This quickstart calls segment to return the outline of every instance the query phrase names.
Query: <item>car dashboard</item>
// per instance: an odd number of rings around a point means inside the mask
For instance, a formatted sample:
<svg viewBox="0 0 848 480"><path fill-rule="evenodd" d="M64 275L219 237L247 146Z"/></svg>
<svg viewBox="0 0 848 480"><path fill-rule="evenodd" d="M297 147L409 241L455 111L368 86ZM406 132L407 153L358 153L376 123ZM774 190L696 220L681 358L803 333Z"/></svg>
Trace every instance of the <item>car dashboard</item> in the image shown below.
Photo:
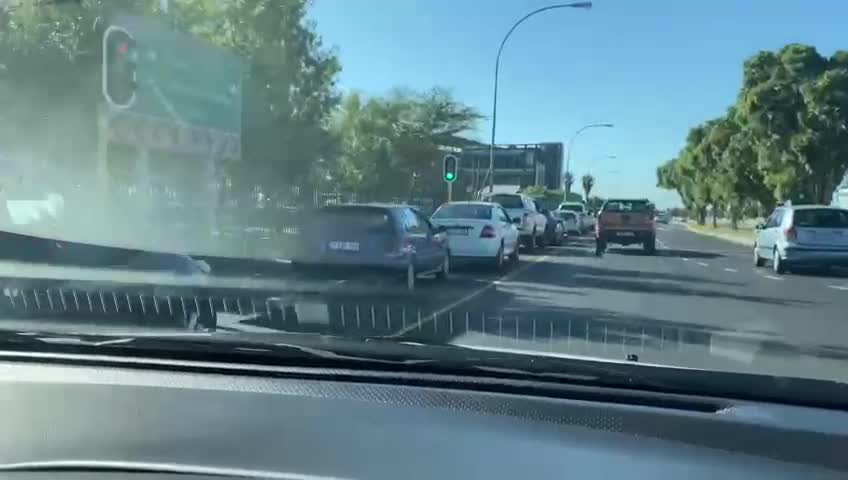
<svg viewBox="0 0 848 480"><path fill-rule="evenodd" d="M0 477L5 478L132 478L210 477L219 478L489 478L660 478L721 479L847 478L848 416L844 411L654 394L621 396L614 391L564 385L541 388L535 383L414 373L391 373L89 357L13 354L0 361L0 394L5 414L0 441Z"/></svg>

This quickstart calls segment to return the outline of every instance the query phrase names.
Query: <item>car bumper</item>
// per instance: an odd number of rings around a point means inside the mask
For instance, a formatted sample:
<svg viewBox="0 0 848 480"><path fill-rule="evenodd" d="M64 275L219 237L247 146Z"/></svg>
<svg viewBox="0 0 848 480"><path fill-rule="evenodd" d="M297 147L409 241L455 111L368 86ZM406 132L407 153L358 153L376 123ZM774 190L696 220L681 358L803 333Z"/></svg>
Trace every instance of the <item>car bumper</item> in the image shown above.
<svg viewBox="0 0 848 480"><path fill-rule="evenodd" d="M604 230L600 233L600 237L608 243L626 244L635 243L640 243L651 240L655 235L653 231L631 230L622 229L620 230Z"/></svg>
<svg viewBox="0 0 848 480"><path fill-rule="evenodd" d="M800 266L839 266L848 267L848 250L825 250L815 249L785 248L783 254L784 261L790 264Z"/></svg>
<svg viewBox="0 0 848 480"><path fill-rule="evenodd" d="M468 257L473 258L494 257L500 248L501 240L494 238L490 239L478 238L473 238L453 237L449 237L449 246L452 257Z"/></svg>

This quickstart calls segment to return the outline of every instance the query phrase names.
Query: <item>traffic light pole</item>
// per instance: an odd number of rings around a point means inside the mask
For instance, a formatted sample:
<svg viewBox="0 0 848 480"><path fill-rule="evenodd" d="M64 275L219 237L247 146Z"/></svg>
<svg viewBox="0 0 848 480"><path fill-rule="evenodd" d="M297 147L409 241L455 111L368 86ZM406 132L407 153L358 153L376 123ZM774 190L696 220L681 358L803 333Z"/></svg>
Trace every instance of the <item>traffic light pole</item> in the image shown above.
<svg viewBox="0 0 848 480"><path fill-rule="evenodd" d="M451 202L452 200L452 187L453 183L452 182L448 182L447 185L447 202Z"/></svg>

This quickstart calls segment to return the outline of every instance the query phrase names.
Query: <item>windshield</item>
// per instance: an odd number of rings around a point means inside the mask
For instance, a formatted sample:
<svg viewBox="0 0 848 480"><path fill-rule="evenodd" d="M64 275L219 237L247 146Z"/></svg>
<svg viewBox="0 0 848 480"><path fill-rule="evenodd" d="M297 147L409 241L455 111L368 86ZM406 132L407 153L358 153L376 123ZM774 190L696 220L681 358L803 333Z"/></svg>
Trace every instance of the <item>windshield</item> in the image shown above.
<svg viewBox="0 0 848 480"><path fill-rule="evenodd" d="M97 335L119 316L147 334L167 328L213 337L249 333L258 339L284 332L362 343L361 350L379 357L383 345L519 351L533 358L560 355L733 373L848 381L848 43L845 34L848 2L817 0L772 2L616 0L571 3L404 0L0 0L0 327L26 332L60 328Z"/></svg>
<svg viewBox="0 0 848 480"><path fill-rule="evenodd" d="M624 212L645 213L650 211L650 206L647 201L627 200L609 200L603 207L603 212Z"/></svg>
<svg viewBox="0 0 848 480"><path fill-rule="evenodd" d="M837 229L848 229L848 211L844 211L832 209L803 209L794 211L793 222L796 227L834 228Z"/></svg>
<svg viewBox="0 0 848 480"><path fill-rule="evenodd" d="M442 206L433 214L433 218L450 219L473 219L486 220L490 219L492 214L491 207L480 205L472 205L452 204Z"/></svg>
<svg viewBox="0 0 848 480"><path fill-rule="evenodd" d="M523 202L520 196L516 195L495 195L489 198L491 202L500 204L503 208L514 209L524 208Z"/></svg>

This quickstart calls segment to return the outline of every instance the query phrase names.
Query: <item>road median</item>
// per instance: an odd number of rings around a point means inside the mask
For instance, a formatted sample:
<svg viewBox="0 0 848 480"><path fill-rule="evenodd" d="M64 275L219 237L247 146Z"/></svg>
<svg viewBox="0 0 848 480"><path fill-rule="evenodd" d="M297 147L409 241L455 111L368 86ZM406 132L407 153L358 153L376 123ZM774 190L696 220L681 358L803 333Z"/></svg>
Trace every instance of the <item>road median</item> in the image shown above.
<svg viewBox="0 0 848 480"><path fill-rule="evenodd" d="M735 230L727 226L721 226L716 227L686 223L686 228L690 231L699 234L713 237L741 245L752 246L755 238L755 230L752 228L740 228Z"/></svg>

